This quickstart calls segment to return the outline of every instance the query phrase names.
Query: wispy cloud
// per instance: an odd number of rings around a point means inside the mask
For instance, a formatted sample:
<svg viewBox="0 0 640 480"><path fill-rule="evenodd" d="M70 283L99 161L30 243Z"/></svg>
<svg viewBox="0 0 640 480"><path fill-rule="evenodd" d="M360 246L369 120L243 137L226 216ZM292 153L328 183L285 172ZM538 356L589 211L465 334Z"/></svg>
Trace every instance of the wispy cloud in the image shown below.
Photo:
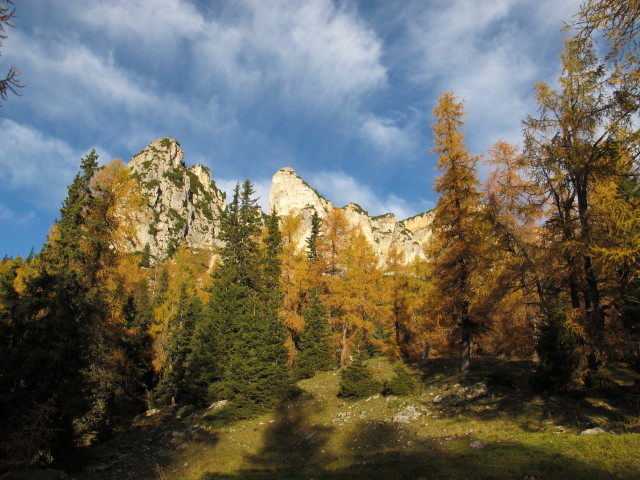
<svg viewBox="0 0 640 480"><path fill-rule="evenodd" d="M65 195L66 187L72 180L79 167L80 159L86 152L78 151L64 141L41 132L29 126L20 124L8 119L0 119L0 143L3 147L3 153L0 157L0 181L7 190L18 191L20 199L50 210L57 210ZM98 152L102 160L107 162L111 159L108 154Z"/></svg>
<svg viewBox="0 0 640 480"><path fill-rule="evenodd" d="M0 221L6 221L10 219L14 216L14 212L7 205L3 203L0 203Z"/></svg>
<svg viewBox="0 0 640 480"><path fill-rule="evenodd" d="M500 138L516 142L520 138L521 120L535 109L532 99L533 84L559 70L557 62L549 62L549 51L559 52L561 45L561 18L567 18L579 8L580 0L528 2L524 0L498 0L490 2L478 2L471 0L453 0L449 2L431 3L414 2L403 12L406 36L403 44L412 60L410 69L414 84L427 83L440 92L447 90L453 91L463 99L468 113L468 135L473 146L481 151Z"/></svg>
<svg viewBox="0 0 640 480"><path fill-rule="evenodd" d="M391 212L395 214L397 219L403 219L433 208L433 202L422 200L410 203L406 200L392 193L390 194L376 193L369 187L360 183L350 176L341 171L335 172L321 171L309 177L309 183L331 201L334 205L343 206L350 202L358 204L373 216Z"/></svg>
<svg viewBox="0 0 640 480"><path fill-rule="evenodd" d="M414 147L415 137L414 132L398 126L394 121L386 118L382 118L370 113L363 122L360 128L360 133L364 139L384 154L400 155L408 153Z"/></svg>
<svg viewBox="0 0 640 480"><path fill-rule="evenodd" d="M302 108L332 109L354 101L386 81L386 71L381 62L382 44L371 29L364 24L349 3L336 3L330 0L275 0L271 1L245 0L217 3L215 15L208 14L206 6L200 11L189 1L117 0L109 2L97 2L81 8L68 7L68 12L86 27L103 32L113 41L114 49L127 48L127 54L149 64L156 62L160 48L167 64L180 64L178 58L187 59L185 75L187 82L201 89L208 87L214 97L220 86L237 101L247 103L266 93L290 109L297 111Z"/></svg>

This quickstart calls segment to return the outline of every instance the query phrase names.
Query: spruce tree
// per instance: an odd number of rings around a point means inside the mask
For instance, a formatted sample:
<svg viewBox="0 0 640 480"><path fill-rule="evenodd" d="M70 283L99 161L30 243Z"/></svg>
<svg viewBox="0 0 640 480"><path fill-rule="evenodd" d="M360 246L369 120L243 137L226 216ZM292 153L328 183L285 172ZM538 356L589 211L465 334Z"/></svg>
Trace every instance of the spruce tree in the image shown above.
<svg viewBox="0 0 640 480"><path fill-rule="evenodd" d="M175 313L169 321L168 328L169 341L166 347L167 357L157 391L157 398L164 403L175 405L177 403L187 403L192 399L187 374L187 359L191 353L192 343L191 338L193 334L194 328L202 314L202 302L197 296L190 300L187 295L187 284L181 284L177 308Z"/></svg>
<svg viewBox="0 0 640 480"><path fill-rule="evenodd" d="M246 304L242 315L236 316L237 334L232 345L228 368L225 373L224 389L231 402L230 414L239 418L262 412L275 405L290 384L290 376L286 365L287 353L284 343L286 338L286 331L279 314L282 304L282 293L280 285L280 261L278 255L282 247L282 241L277 216L273 213L267 220L267 236L264 242L265 246L259 257L263 266L253 289L247 291ZM250 215L254 204L250 197L253 192L250 183L246 182L243 186L241 212L246 212L242 217L246 223L257 221L257 216ZM251 241L245 241L248 254L253 251ZM252 231L250 225L245 225L245 231ZM248 281L246 286L252 285Z"/></svg>
<svg viewBox="0 0 640 480"><path fill-rule="evenodd" d="M91 183L98 169L97 154L93 151L81 160L81 169L70 186L51 236L34 268L35 273L27 282L19 306L13 313L10 337L12 346L3 359L5 367L3 374L2 389L10 400L10 408L2 412L8 415L1 423L6 436L11 439L4 456L16 466L27 467L33 464L53 460L62 464L72 461L74 455L75 432L78 421L91 411L91 399L94 389L89 373L93 338L92 329L102 305L101 297L90 290L95 272L87 247L88 210L94 205ZM41 428L33 431L34 422L38 422ZM33 445L37 446L38 453L30 450Z"/></svg>
<svg viewBox="0 0 640 480"><path fill-rule="evenodd" d="M286 333L279 315L282 299L279 283L280 267L278 256L281 246L281 239L275 215L267 222L269 234L265 240L265 248L261 250L258 241L261 225L259 210L255 202L251 182L245 181L242 188L236 186L232 200L221 216L220 238L226 242L220 253L222 263L214 273L210 301L202 321L197 325L189 361L189 370L196 388L208 401L224 397L231 402L227 412L234 417L245 417L272 407L289 383L284 342Z"/></svg>
<svg viewBox="0 0 640 480"><path fill-rule="evenodd" d="M305 321L305 325L300 335L298 346L299 352L297 364L297 376L300 378L311 378L317 371L328 370L332 367L334 363L332 355L326 310L319 298L318 288L315 288L311 291L309 304L303 310L303 314Z"/></svg>
<svg viewBox="0 0 640 480"><path fill-rule="evenodd" d="M311 218L311 229L309 238L306 240L307 250L307 256L308 260L312 262L316 260L318 256L317 253L317 243L320 236L320 229L322 221L315 209Z"/></svg>
<svg viewBox="0 0 640 480"><path fill-rule="evenodd" d="M364 362L364 357L358 352L352 362L343 369L341 373L341 381L338 396L345 398L362 398L381 393L383 387L381 383L374 378L373 371Z"/></svg>

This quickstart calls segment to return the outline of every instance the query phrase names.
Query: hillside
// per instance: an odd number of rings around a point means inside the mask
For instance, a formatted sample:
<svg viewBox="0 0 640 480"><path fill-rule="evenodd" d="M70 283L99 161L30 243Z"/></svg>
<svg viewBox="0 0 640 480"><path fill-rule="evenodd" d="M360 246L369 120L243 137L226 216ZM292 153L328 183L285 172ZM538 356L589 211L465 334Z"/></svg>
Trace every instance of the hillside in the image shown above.
<svg viewBox="0 0 640 480"><path fill-rule="evenodd" d="M415 395L403 397L378 395L354 402L336 397L340 377L337 371L326 372L298 383L299 391L281 403L274 412L254 419L226 425L214 410L198 411L182 418L179 411L163 411L140 417L133 428L102 445L89 450L84 472L73 476L76 480L141 478L175 480L307 478L452 479L574 479L638 478L640 471L639 447L640 415L637 409L639 376L623 369L608 371L616 383L615 395L577 398L533 394L527 382L535 365L530 361L509 362L487 359L468 377L456 373L457 362L442 359L413 366L421 384ZM392 365L386 359L374 359L368 362L380 380L392 377ZM595 427L601 427L606 433L588 434Z"/></svg>

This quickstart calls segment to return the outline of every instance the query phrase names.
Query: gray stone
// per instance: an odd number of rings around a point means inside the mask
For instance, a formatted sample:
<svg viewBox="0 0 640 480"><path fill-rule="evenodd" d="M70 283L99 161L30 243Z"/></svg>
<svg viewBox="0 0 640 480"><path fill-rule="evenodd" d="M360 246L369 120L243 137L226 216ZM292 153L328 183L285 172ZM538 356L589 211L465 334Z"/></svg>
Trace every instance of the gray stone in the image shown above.
<svg viewBox="0 0 640 480"><path fill-rule="evenodd" d="M584 430L580 433L580 436L591 435L596 435L605 433L609 433L607 431L600 427L594 427L596 428L592 428Z"/></svg>
<svg viewBox="0 0 640 480"><path fill-rule="evenodd" d="M213 403L206 409L209 410L216 411L223 408L228 404L228 400L221 400Z"/></svg>
<svg viewBox="0 0 640 480"><path fill-rule="evenodd" d="M477 440L475 441L470 443L469 446L470 447L476 449L481 449L486 447L487 445L487 443L481 440Z"/></svg>
<svg viewBox="0 0 640 480"><path fill-rule="evenodd" d="M402 411L397 414L393 417L393 422L398 423L404 423L406 424L415 421L422 415L420 411L417 410L413 405L408 406Z"/></svg>

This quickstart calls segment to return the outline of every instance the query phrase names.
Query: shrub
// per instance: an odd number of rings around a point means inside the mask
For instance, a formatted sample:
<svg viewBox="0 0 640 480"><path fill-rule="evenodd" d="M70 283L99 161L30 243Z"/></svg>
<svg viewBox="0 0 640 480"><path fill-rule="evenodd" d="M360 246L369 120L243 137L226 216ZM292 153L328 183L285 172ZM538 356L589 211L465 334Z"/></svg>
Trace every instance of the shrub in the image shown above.
<svg viewBox="0 0 640 480"><path fill-rule="evenodd" d="M394 369L395 376L386 382L385 381L384 395L407 395L412 393L416 390L417 384L414 374L410 370L404 363L399 363Z"/></svg>
<svg viewBox="0 0 640 480"><path fill-rule="evenodd" d="M361 398L373 395L382 391L382 384L375 379L372 370L365 364L359 355L356 359L341 372L341 381L338 396L345 398Z"/></svg>
<svg viewBox="0 0 640 480"><path fill-rule="evenodd" d="M533 379L534 387L540 390L555 391L566 390L576 378L580 360L578 349L578 339L576 334L570 326L564 307L560 301L556 302L550 309L546 319L539 328L539 334L536 344L536 348L540 361L537 372Z"/></svg>

